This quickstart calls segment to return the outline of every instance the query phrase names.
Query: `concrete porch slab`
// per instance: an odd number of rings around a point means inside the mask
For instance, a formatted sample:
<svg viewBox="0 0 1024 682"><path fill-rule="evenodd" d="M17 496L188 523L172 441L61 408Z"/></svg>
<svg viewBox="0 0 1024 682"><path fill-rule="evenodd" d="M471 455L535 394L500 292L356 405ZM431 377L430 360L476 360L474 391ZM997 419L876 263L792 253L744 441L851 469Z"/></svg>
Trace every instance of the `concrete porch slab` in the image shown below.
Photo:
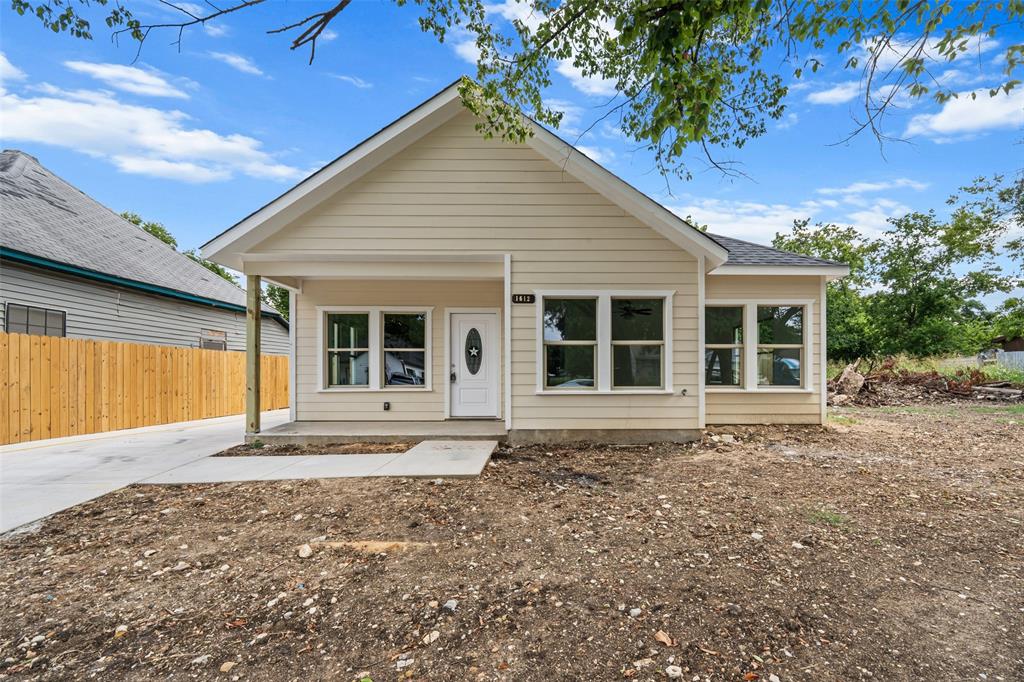
<svg viewBox="0 0 1024 682"><path fill-rule="evenodd" d="M354 421L350 422L332 421L294 421L267 429L258 434L246 436L246 442L260 441L266 444L319 445L366 442L384 443L391 442L419 442L432 439L501 441L506 438L507 432L501 420L448 420L444 421Z"/></svg>
<svg viewBox="0 0 1024 682"><path fill-rule="evenodd" d="M422 477L437 478L472 477L480 474L499 442L493 441L424 441L403 453L290 456L213 457L190 463L143 480L142 484L176 484L370 477Z"/></svg>

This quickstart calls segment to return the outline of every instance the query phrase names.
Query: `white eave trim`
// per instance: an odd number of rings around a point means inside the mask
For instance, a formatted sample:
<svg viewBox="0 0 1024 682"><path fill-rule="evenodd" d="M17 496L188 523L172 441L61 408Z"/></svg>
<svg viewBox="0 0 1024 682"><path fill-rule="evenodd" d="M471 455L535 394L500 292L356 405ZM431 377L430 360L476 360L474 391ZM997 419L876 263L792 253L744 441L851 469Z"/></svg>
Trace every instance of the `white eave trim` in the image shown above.
<svg viewBox="0 0 1024 682"><path fill-rule="evenodd" d="M742 275L765 276L823 276L830 279L840 278L849 275L849 267L844 265L785 266L761 265L730 265L726 263L710 271L708 275Z"/></svg>

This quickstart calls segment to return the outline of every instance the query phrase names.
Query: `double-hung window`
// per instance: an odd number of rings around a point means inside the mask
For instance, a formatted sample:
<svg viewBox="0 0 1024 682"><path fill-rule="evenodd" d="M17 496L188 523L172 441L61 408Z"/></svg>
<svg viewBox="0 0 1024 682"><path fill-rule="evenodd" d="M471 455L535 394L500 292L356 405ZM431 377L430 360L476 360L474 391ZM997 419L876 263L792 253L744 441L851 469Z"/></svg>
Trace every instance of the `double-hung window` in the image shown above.
<svg viewBox="0 0 1024 682"><path fill-rule="evenodd" d="M428 389L430 379L430 309L382 308L320 308L323 372L322 388L326 390L361 389Z"/></svg>
<svg viewBox="0 0 1024 682"><path fill-rule="evenodd" d="M613 371L612 388L659 388L663 387L664 367L664 299L658 298L645 299L623 298L612 298L611 303L611 338Z"/></svg>
<svg viewBox="0 0 1024 682"><path fill-rule="evenodd" d="M758 386L802 386L802 379L804 332L804 306L772 306L758 305L757 310L757 352Z"/></svg>
<svg viewBox="0 0 1024 682"><path fill-rule="evenodd" d="M744 310L743 306L709 306L705 306L705 385L710 386L739 387L743 385L743 367L744 343L743 326Z"/></svg>
<svg viewBox="0 0 1024 682"><path fill-rule="evenodd" d="M543 352L545 388L566 389L596 389L597 363L597 298L544 298L543 303Z"/></svg>
<svg viewBox="0 0 1024 682"><path fill-rule="evenodd" d="M538 391L543 392L594 391L662 392L671 390L671 292L541 292L538 313Z"/></svg>

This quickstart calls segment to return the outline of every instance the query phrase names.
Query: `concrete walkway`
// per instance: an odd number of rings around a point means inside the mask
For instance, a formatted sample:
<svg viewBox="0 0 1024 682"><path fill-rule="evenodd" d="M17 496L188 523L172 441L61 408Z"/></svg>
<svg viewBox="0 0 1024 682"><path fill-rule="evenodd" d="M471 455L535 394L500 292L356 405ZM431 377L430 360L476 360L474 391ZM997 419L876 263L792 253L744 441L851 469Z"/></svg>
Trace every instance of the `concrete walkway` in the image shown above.
<svg viewBox="0 0 1024 682"><path fill-rule="evenodd" d="M244 433L244 415L233 416L105 433L37 441L0 447L0 533L9 530L161 473L201 459L242 442ZM288 422L288 410L279 410L262 414L263 425L271 427Z"/></svg>
<svg viewBox="0 0 1024 682"><path fill-rule="evenodd" d="M480 474L497 445L497 441L438 441L422 441L404 453L297 456L265 456L213 457L191 462L140 481L147 484L172 484L283 480L319 478L384 477L472 477Z"/></svg>

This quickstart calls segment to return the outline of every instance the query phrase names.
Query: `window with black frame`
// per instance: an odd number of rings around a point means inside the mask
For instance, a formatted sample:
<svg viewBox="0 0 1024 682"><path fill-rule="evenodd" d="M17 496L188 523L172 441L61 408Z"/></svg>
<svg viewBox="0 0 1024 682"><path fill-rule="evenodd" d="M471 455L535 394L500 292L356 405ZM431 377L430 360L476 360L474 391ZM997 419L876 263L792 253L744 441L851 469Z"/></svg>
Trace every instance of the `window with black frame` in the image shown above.
<svg viewBox="0 0 1024 682"><path fill-rule="evenodd" d="M326 373L326 387L369 386L369 313L328 313L325 320Z"/></svg>
<svg viewBox="0 0 1024 682"><path fill-rule="evenodd" d="M16 333L62 337L66 335L66 311L13 303L7 303L5 318L5 330L9 333Z"/></svg>

